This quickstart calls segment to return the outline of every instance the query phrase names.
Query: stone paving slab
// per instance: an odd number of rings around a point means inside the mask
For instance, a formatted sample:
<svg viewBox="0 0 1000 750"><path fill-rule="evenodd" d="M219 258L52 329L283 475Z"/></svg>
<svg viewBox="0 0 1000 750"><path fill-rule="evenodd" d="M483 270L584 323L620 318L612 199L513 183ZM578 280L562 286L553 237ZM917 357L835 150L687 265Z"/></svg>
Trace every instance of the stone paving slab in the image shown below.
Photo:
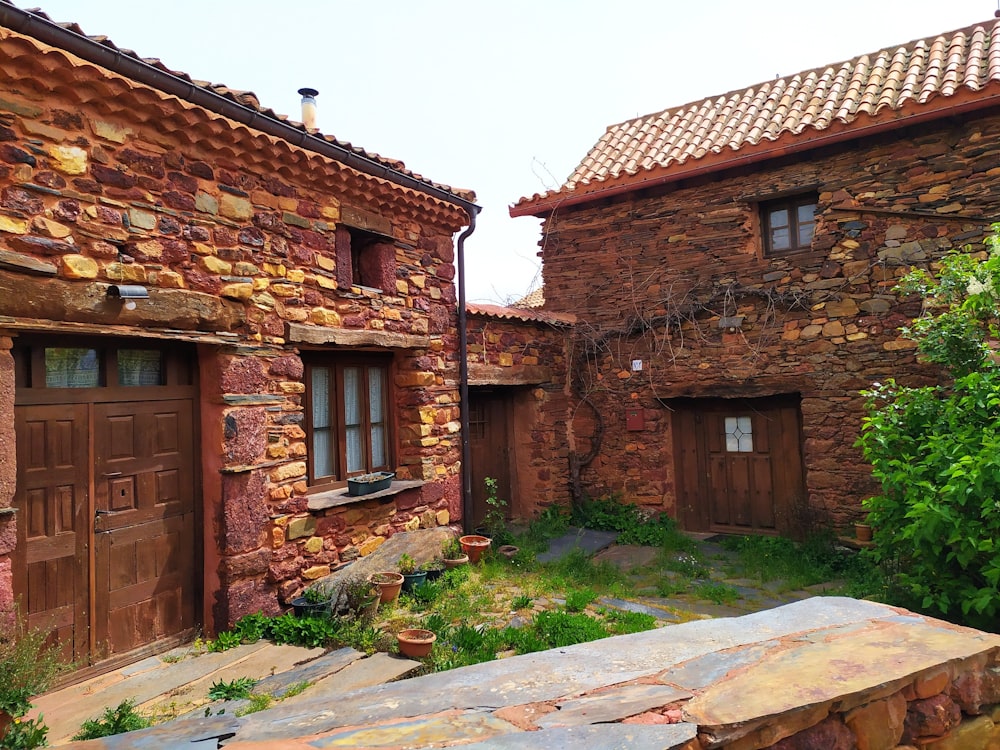
<svg viewBox="0 0 1000 750"><path fill-rule="evenodd" d="M541 717L535 723L542 728L565 727L604 723L618 722L624 719L667 704L693 697L690 692L672 687L661 685L638 684L623 686L597 692L580 698L561 701L555 704L559 710Z"/></svg>
<svg viewBox="0 0 1000 750"><path fill-rule="evenodd" d="M680 750L697 737L697 725L685 723L654 726L613 724L558 728L514 734L493 738L486 742L462 745L462 750Z"/></svg>
<svg viewBox="0 0 1000 750"><path fill-rule="evenodd" d="M349 647L345 647L315 658L295 668L275 673L260 680L254 688L254 692L260 694L267 694L280 698L291 687L303 682L316 683L340 672L356 661L365 657L363 653Z"/></svg>
<svg viewBox="0 0 1000 750"><path fill-rule="evenodd" d="M551 562L563 558L575 550L579 549L588 554L594 554L612 545L619 536L618 532L608 532L570 527L564 535L550 541L548 550L536 556L538 562Z"/></svg>
<svg viewBox="0 0 1000 750"><path fill-rule="evenodd" d="M703 620L485 663L357 691L333 703L324 699L306 700L248 716L239 738L256 741L320 734L345 726L378 724L395 719L433 714L453 710L494 710L508 706L556 700L661 673L668 668L711 653L820 628L843 625L894 614L896 610L879 604L843 598L817 598L734 619Z"/></svg>
<svg viewBox="0 0 1000 750"><path fill-rule="evenodd" d="M83 721L100 715L106 706L114 707L124 700L130 699L141 705L214 673L233 663L243 661L270 645L266 642L243 645L229 651L220 653L206 653L196 657L189 657L175 663L164 661L163 656L155 657L161 664L152 667L147 659L146 669L128 671L128 675L120 674L111 680L101 677L49 693L35 700L33 713L43 714L50 728L49 741L54 742L68 738L78 731Z"/></svg>
<svg viewBox="0 0 1000 750"><path fill-rule="evenodd" d="M615 608L621 610L644 614L648 614L659 620L671 622L679 622L681 619L677 614L665 608L639 601L632 601L615 598L611 598L606 597L598 600L598 604Z"/></svg>

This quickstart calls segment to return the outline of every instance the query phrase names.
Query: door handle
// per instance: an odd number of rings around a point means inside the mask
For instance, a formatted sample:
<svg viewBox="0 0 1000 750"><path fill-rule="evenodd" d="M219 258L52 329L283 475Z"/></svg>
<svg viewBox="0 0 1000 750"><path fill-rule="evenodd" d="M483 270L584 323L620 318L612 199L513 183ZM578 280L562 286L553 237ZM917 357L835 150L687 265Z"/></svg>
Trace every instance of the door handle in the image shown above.
<svg viewBox="0 0 1000 750"><path fill-rule="evenodd" d="M101 509L96 509L95 512L95 516L109 515L114 513L115 511L111 510Z"/></svg>
<svg viewBox="0 0 1000 750"><path fill-rule="evenodd" d="M105 478L111 478L121 476L123 472L119 471L112 472L106 472L101 475Z"/></svg>

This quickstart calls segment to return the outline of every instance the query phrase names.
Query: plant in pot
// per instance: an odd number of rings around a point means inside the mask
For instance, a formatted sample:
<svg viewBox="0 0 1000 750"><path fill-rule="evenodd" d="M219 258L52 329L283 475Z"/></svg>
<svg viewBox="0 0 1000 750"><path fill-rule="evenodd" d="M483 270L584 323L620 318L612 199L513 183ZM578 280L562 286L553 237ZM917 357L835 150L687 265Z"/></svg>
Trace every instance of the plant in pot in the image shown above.
<svg viewBox="0 0 1000 750"><path fill-rule="evenodd" d="M340 586L338 598L338 613L358 619L370 620L375 616L380 600L381 590L379 586L370 580L356 576L345 579Z"/></svg>
<svg viewBox="0 0 1000 750"><path fill-rule="evenodd" d="M369 578L370 581L378 586L380 590L380 602L382 604L391 602L398 598L403 582L403 575L394 571L374 572Z"/></svg>
<svg viewBox="0 0 1000 750"><path fill-rule="evenodd" d="M397 636L399 653L404 656L415 658L422 658L429 655L436 640L436 636L432 631L419 628L410 628L399 632Z"/></svg>
<svg viewBox="0 0 1000 750"><path fill-rule="evenodd" d="M469 563L469 556L464 553L457 537L451 537L442 544L442 556L444 565L447 570L453 568Z"/></svg>
<svg viewBox="0 0 1000 750"><path fill-rule="evenodd" d="M50 642L48 634L38 629L29 628L19 615L16 607L0 609L0 714L0 747L19 747L21 740L29 734L36 736L40 735L43 741L47 729L40 718L32 721L24 721L12 728L13 721L25 715L31 709L31 698L44 692L50 687L56 677L71 666L63 661L61 647L56 643ZM16 732L18 737L11 736ZM22 746L37 746L30 744Z"/></svg>
<svg viewBox="0 0 1000 750"><path fill-rule="evenodd" d="M400 572L403 578L402 590L407 592L411 591L426 580L427 574L425 570L419 568L414 558L405 552L400 558L397 564Z"/></svg>
<svg viewBox="0 0 1000 750"><path fill-rule="evenodd" d="M459 537L459 541L462 550L469 558L470 562L474 563L478 563L483 555L489 548L491 544L491 539L485 536L472 534Z"/></svg>
<svg viewBox="0 0 1000 750"><path fill-rule="evenodd" d="M445 564L443 558L436 558L426 563L422 566L427 574L427 581L431 581L435 580L441 576L445 569Z"/></svg>
<svg viewBox="0 0 1000 750"><path fill-rule="evenodd" d="M300 617L328 615L332 613L333 595L327 590L319 585L306 589L290 601L294 609L296 616Z"/></svg>

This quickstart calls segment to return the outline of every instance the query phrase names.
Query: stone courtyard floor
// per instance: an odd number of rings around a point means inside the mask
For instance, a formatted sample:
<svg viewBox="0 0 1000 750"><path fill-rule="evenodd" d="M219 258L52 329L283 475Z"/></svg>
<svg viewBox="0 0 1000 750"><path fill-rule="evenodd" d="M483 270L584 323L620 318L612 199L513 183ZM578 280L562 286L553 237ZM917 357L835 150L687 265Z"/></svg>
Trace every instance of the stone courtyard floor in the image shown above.
<svg viewBox="0 0 1000 750"><path fill-rule="evenodd" d="M314 747L434 747L444 734L470 739L493 737L497 747L520 747L517 727L551 730L551 744L530 746L571 747L570 740L592 747L613 747L622 725L604 727L609 745L594 736L593 720L565 724L566 717L642 713L644 705L660 706L691 697L691 690L704 688L712 643L702 643L700 676L682 690L642 681L666 667L636 654L623 662L616 650L662 650L666 642L749 627L743 620L721 619L716 627L698 623L719 618L734 618L808 599L837 582L791 591L779 581L760 586L751 581L729 577L733 554L709 538L697 541L701 558L709 563L712 580L734 587L739 597L722 605L682 594L664 598L650 593L648 566L660 551L649 547L614 545L614 535L573 530L549 547L554 557L579 547L624 571L641 595L598 600L598 605L648 613L668 627L537 654L530 654L405 680L422 666L418 662L382 653L369 656L349 648L332 651L259 643L190 658L190 649L177 649L39 698L35 704L50 728L49 741L54 745L65 744L83 721L129 698L145 713L180 716L149 730L75 745L111 747L218 747L221 738L236 734L232 740L278 743L267 746L289 746L301 735L313 735ZM309 688L260 713L236 717L247 702L210 702L206 696L213 682L248 676L262 681L259 688L279 699L294 685L308 680ZM785 627L785 616L761 620L785 633L806 630L803 612L812 612L819 628L832 611L862 619L885 615L888 608L847 599L814 599L788 613L792 625ZM514 706L539 702L558 712L561 719L517 716ZM588 695L614 684L632 683L624 693L617 689L610 703ZM662 737L686 737L693 729L659 728L655 746L663 748ZM735 662L720 654L711 674L724 674ZM536 610L558 606L561 601L543 599L535 603ZM747 640L735 639L744 647L770 632L766 628ZM537 669L554 670L550 679L539 674ZM750 649L737 658L749 658L758 652Z"/></svg>

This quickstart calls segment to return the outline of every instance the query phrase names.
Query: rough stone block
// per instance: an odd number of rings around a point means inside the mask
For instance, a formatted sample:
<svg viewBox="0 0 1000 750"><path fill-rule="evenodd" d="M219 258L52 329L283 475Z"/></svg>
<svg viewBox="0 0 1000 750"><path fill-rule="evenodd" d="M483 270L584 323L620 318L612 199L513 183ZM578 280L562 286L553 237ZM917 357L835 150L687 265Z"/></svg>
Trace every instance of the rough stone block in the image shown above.
<svg viewBox="0 0 1000 750"><path fill-rule="evenodd" d="M66 278L77 279L95 279L98 275L99 271L99 267L96 261L88 257L80 255L64 255L60 260L60 275Z"/></svg>
<svg viewBox="0 0 1000 750"><path fill-rule="evenodd" d="M65 174L77 175L86 173L88 163L87 152L82 148L75 146L54 146L48 149L52 167Z"/></svg>
<svg viewBox="0 0 1000 750"><path fill-rule="evenodd" d="M227 193L223 193L220 198L218 204L218 212L223 216L238 221L249 221L253 215L253 208L251 202L244 198Z"/></svg>
<svg viewBox="0 0 1000 750"><path fill-rule="evenodd" d="M364 540L358 547L358 552L361 557L365 557L373 552L385 542L386 538L382 536L372 536Z"/></svg>
<svg viewBox="0 0 1000 750"><path fill-rule="evenodd" d="M308 539L303 546L305 552L311 554L315 554L323 550L323 541L322 537L314 536Z"/></svg>
<svg viewBox="0 0 1000 750"><path fill-rule="evenodd" d="M886 699L875 701L848 712L845 717L845 722L857 738L857 750L889 750L897 745L902 736L907 710L907 703L902 694L898 693Z"/></svg>
<svg viewBox="0 0 1000 750"><path fill-rule="evenodd" d="M329 565L318 565L316 566L312 566L302 571L302 578L306 580L315 580L330 575L331 569Z"/></svg>

